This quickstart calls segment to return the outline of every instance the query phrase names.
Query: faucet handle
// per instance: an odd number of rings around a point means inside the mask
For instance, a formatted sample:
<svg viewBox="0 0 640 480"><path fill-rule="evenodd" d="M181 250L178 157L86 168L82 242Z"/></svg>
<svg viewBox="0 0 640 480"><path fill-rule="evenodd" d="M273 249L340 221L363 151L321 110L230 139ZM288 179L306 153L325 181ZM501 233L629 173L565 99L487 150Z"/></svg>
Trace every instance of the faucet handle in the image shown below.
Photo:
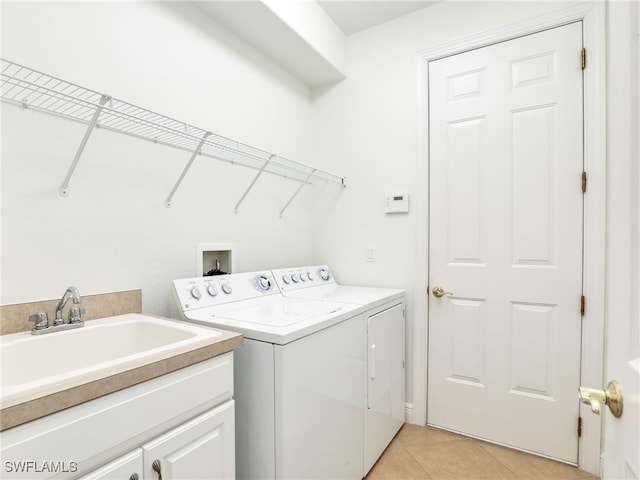
<svg viewBox="0 0 640 480"><path fill-rule="evenodd" d="M75 307L71 307L69 313L69 323L82 323L81 318L82 315L86 313L86 309L84 308Z"/></svg>
<svg viewBox="0 0 640 480"><path fill-rule="evenodd" d="M48 328L49 326L48 316L46 312L40 311L29 316L29 322L35 323L34 330L42 330Z"/></svg>

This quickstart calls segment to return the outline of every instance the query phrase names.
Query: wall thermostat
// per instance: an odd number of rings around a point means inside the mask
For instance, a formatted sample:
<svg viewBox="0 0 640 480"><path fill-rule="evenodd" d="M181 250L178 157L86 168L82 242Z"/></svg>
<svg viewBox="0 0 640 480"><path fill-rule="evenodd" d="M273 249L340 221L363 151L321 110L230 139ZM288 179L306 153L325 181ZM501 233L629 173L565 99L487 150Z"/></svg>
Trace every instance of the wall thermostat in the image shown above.
<svg viewBox="0 0 640 480"><path fill-rule="evenodd" d="M406 193L402 193L400 194L395 194L386 196L385 201L385 213L405 213L409 212L409 195Z"/></svg>

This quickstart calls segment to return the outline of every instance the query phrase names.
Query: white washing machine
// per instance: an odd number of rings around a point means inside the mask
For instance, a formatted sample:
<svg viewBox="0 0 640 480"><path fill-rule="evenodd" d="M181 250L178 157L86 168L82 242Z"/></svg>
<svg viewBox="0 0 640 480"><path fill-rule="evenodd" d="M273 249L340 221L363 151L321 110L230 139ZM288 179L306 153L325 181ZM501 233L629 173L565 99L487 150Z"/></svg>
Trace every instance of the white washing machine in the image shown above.
<svg viewBox="0 0 640 480"><path fill-rule="evenodd" d="M176 280L173 284L176 318L239 332L245 336L245 344L234 352L236 417L236 473L238 479L362 479L363 471L364 372L366 359L363 339L364 321L362 305L282 296L271 272L253 272Z"/></svg>
<svg viewBox="0 0 640 480"><path fill-rule="evenodd" d="M366 475L393 438L404 422L405 386L405 295L403 290L386 288L347 286L337 284L328 266L324 265L273 270L274 277L284 295L291 298L326 301L328 305L337 302L355 304L363 308L367 355L366 376L366 397L364 423L363 470Z"/></svg>

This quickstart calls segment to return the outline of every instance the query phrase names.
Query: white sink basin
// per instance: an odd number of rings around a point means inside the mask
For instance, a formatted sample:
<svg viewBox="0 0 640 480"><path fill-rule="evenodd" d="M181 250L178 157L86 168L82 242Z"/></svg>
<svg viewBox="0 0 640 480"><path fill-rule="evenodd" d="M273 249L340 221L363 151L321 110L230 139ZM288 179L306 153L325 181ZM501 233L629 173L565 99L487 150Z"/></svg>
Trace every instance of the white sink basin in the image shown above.
<svg viewBox="0 0 640 480"><path fill-rule="evenodd" d="M222 335L220 331L186 323L176 322L139 314L127 314L86 322L83 328L36 335L26 332L0 336L0 359L2 363L2 374L0 378L0 403L3 408L27 399L36 392L46 394L97 379L188 351L202 344L207 344L215 337Z"/></svg>

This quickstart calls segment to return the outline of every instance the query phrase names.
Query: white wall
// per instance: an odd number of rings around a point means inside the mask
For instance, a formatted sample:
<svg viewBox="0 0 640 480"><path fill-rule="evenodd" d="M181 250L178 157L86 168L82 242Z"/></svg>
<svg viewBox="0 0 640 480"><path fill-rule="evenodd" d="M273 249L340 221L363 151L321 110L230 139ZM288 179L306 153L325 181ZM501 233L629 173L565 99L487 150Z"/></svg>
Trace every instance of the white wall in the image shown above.
<svg viewBox="0 0 640 480"><path fill-rule="evenodd" d="M235 242L238 246L238 270L321 262L331 264L340 283L397 286L408 291L407 360L407 402L413 401L412 302L415 295L416 247L419 229L414 212L427 206L413 203L409 214L384 215L383 202L386 193L409 192L416 200L420 157L418 122L417 52L443 43L561 9L566 2L444 2L347 38L346 81L316 89L311 97L304 86L187 3L82 2L66 3L2 2L2 56L175 117L222 134L347 177L348 189L327 185L304 190L280 221L276 215L296 185L273 177L260 182L236 217L232 209L254 172L199 158L168 210L163 202L189 156L183 152L96 130L72 180L69 198L56 194L85 127L2 103L2 304L57 297L68 284L76 284L84 294L143 287L143 309L160 315L168 310L169 280L195 274L197 242ZM376 247L376 262L365 262L365 245ZM610 80L629 73L609 70ZM616 196L608 211L614 214Z"/></svg>
<svg viewBox="0 0 640 480"><path fill-rule="evenodd" d="M299 184L265 174L234 216L233 208L256 171L198 157L174 198L172 209L163 204L189 157L189 153L99 129L93 133L71 182L68 198L57 193L85 130L86 126L2 102L2 304L60 297L67 285L76 285L84 295L142 287L144 311L167 315L171 279L196 275L196 244L200 242L236 243L236 269L243 271L286 265L311 263L311 189L304 189L279 220L278 213ZM310 163L308 146L311 139L311 109L309 89L186 2L2 2L2 57L304 163Z"/></svg>
<svg viewBox="0 0 640 480"><path fill-rule="evenodd" d="M427 207L415 201L421 197L415 187L426 182L417 178L418 172L426 170L417 163L427 161L420 154L418 123L419 113L418 52L447 42L474 35L567 7L569 2L457 2L440 3L363 32L347 37L347 80L335 85L316 89L314 93L314 146L315 162L326 170L340 170L348 179L348 187L342 194L327 194L319 196L314 208L314 257L317 262L330 262L337 277L343 283L393 286L405 289L408 293L407 346L407 402L411 404L413 396L413 301L416 285L416 269L424 266L416 263L418 231L426 226L416 224L416 212ZM385 193L410 192L412 201L410 214L386 215L382 212ZM375 245L377 256L376 263L365 262L365 245Z"/></svg>

